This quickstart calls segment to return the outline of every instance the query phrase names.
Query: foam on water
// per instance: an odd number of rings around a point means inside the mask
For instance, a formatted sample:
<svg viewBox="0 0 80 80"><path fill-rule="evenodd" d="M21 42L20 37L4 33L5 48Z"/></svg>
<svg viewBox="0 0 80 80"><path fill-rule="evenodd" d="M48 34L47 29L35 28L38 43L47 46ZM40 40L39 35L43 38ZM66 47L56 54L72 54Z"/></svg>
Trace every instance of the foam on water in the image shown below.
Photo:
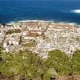
<svg viewBox="0 0 80 80"><path fill-rule="evenodd" d="M77 13L80 14L80 9L78 9L70 11L73 13Z"/></svg>
<svg viewBox="0 0 80 80"><path fill-rule="evenodd" d="M52 20L21 20L19 21L12 21L8 23L7 24L11 25L16 23L17 22L39 22L37 21L42 22L50 22L54 23L63 24L76 25L80 25L76 23L66 22L56 22Z"/></svg>

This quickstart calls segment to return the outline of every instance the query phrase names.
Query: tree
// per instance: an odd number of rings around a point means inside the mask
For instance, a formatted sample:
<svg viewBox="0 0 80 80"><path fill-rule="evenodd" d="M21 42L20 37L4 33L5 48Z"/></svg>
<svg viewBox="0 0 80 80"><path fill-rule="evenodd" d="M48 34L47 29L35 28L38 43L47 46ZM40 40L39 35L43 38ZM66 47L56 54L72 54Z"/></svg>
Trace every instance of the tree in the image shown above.
<svg viewBox="0 0 80 80"><path fill-rule="evenodd" d="M69 65L70 65L69 59L67 55L63 52L62 52L59 50L54 50L49 52L49 56L47 60L46 59L46 63L49 68L53 68L59 75L68 75L70 73L71 69Z"/></svg>
<svg viewBox="0 0 80 80"><path fill-rule="evenodd" d="M41 61L40 57L39 57L35 54L25 51L21 53L11 53L13 54L9 53L3 53L2 56L3 61L0 63L0 71L3 75L8 76L12 76L15 75L13 76L18 75L23 76L28 79L33 79L40 78L41 75L43 71L42 70L40 65Z"/></svg>
<svg viewBox="0 0 80 80"><path fill-rule="evenodd" d="M80 74L80 50L76 50L73 55L72 58L72 68L73 74L78 74L76 75Z"/></svg>

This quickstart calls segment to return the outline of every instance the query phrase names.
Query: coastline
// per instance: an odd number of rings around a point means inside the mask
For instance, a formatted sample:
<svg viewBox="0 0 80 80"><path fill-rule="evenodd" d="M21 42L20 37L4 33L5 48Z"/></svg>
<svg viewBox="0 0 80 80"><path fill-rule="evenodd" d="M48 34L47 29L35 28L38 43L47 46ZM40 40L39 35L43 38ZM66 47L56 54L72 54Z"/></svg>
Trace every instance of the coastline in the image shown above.
<svg viewBox="0 0 80 80"><path fill-rule="evenodd" d="M12 24L20 22L48 22L61 24L66 24L74 26L75 25L76 26L80 26L80 24L72 22L64 22L60 21L48 20L29 20L25 19L27 20L22 20L18 21L20 20L16 21L12 21L4 24Z"/></svg>
<svg viewBox="0 0 80 80"><path fill-rule="evenodd" d="M80 34L78 37L76 36L78 35L80 31L80 27L79 30L77 28L73 28L75 24L76 25L78 24L70 23L66 23L64 22L56 23L52 21L36 20L24 20L20 21L17 21L20 22L23 24L23 23L28 23L29 21L29 25L27 24L25 25L27 26L23 26L21 30L21 27L18 25L19 26L15 25L14 27L14 24L18 23L16 22L14 22L8 23L5 25L10 24L7 26L2 28L3 31L4 29L5 28L6 32L6 36L4 33L5 38L3 37L4 40L3 47L4 48L6 53L10 53L11 54L7 54L5 55L10 55L10 57L8 57L8 60L1 66L3 67L4 65L4 64L8 64L9 59L10 61L12 63L15 59L16 63L20 62L20 64L17 64L19 65L23 64L23 61L28 61L28 57L30 61L31 58L31 62L34 58L35 59L37 60L36 61L34 62L33 63L38 62L38 63L40 66L39 62L41 60L41 61L44 60L48 62L50 61L48 61L50 58L51 62L53 60L55 65L55 61L58 65L62 65L56 68L61 70L59 71L62 71L62 72L58 73L55 68L50 68L46 68L47 73L55 75L51 78L54 78L58 80L60 80L73 79L74 76L74 79L77 79L80 77L80 74L79 76L77 75L72 75L74 74L69 71L70 72L66 73L66 68L68 72L69 69L71 69L73 70L71 66L66 66L70 64L70 62L71 58L69 58L73 55L73 51L74 53L76 49L76 43L79 49L80 49L80 46L78 46L79 45L80 45L76 40L75 39L78 38L79 41ZM44 28L43 26L38 26L39 25L35 26L34 24L30 26L29 26L30 24L34 23L38 23L36 22L42 22L42 24L40 25L43 25L44 21L46 23L48 22L55 25L47 25L46 24L46 27L44 23ZM52 58L51 56L51 60L50 57L48 54L52 53L51 54L55 53L54 54ZM11 64L11 68L10 66L8 67L12 69L16 69L14 68L16 67L12 68L12 64ZM34 66L30 68L30 69L34 71ZM72 28L70 29L68 28L69 24ZM69 42L71 40L75 40L73 41L75 42ZM25 56L27 55L26 54L28 55L28 51L29 52L29 56ZM38 61L37 61L38 58L38 56L40 60L39 61ZM66 63L65 65L63 62L64 60ZM15 66L17 66L16 65L14 62L13 65ZM59 26L55 26L57 23L59 24L57 25ZM66 28L64 24L68 24L66 26ZM28 65L30 64L30 63L25 63ZM64 74L62 70L63 69L65 73ZM53 73L49 71L53 71L55 73ZM4 71L5 66L2 70ZM34 34L39 34L37 35L32 35ZM49 66L53 67L51 66L53 65L49 65ZM14 74L15 80L16 78ZM15 56L16 57L13 57L11 56ZM39 70L36 66L37 69L36 70L38 69L39 71L40 67ZM62 68L63 66L65 69ZM41 65L41 66L45 66L43 65ZM32 34L30 35L27 34ZM61 58L62 55L62 60ZM23 66L25 67L24 64ZM60 26L61 23L61 27ZM21 50L21 54L20 52ZM16 54L17 52L17 56ZM57 57L57 61L56 59ZM31 65L33 64L31 63ZM5 76L4 74L3 76ZM74 36L73 35L74 33ZM30 54L31 53L33 54ZM53 66L54 67L54 64ZM24 71L24 68L23 69ZM15 71L14 72L15 74ZM6 77L5 78L6 80ZM10 77L9 78L10 80ZM73 38L74 37L74 39Z"/></svg>
<svg viewBox="0 0 80 80"><path fill-rule="evenodd" d="M76 38L78 38L77 34L78 36L80 32L80 25L74 23L58 22L51 21L39 20L20 20L22 21L17 21L8 23L4 25L2 24L0 28L1 28L1 34L4 30L4 36L7 37L5 41L5 43L9 41L7 38L12 39L16 39L14 36L14 38L11 36L16 35L17 39L17 40L15 41L15 40L10 40L11 41L14 43L14 41L16 42L17 41L17 45L19 42L20 36L22 36L23 43L24 45L24 41L27 42L29 41L30 43L30 40L35 40L37 44L35 48L34 46L34 52L36 52L37 51L38 53L37 46L39 50L40 49L43 47L46 51L46 48L48 48L48 52L49 51L53 49L59 49L64 52L67 53L73 54L71 53L73 52L68 52L71 50L67 50L69 46L70 46L73 51L75 51L76 48L73 46L76 44L73 43L77 43L79 47L79 43L76 41L74 40ZM72 42L74 45L70 44L70 41L73 40L75 41L76 42ZM65 45L65 50L63 45L61 49L61 45L60 47L61 43ZM50 41L51 42L47 42L47 37ZM65 42L67 44L64 44ZM6 36L5 34L6 31ZM73 37L75 38L73 39ZM52 41L53 39L54 41ZM67 45L68 43L68 47ZM19 44L18 46L20 46ZM33 51L32 49L31 51ZM63 42L64 40L64 43ZM55 45L54 43L55 42ZM47 46L46 45L47 43Z"/></svg>

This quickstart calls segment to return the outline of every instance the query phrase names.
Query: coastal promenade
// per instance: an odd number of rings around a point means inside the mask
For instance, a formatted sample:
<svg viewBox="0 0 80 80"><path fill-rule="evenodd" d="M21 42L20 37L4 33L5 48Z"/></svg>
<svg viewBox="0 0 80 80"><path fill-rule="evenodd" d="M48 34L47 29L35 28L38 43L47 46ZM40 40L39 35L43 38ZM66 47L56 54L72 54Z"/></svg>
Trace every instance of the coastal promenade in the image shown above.
<svg viewBox="0 0 80 80"><path fill-rule="evenodd" d="M58 49L62 51L63 52L64 52L68 55L72 55L74 51L77 51L75 50L80 49L80 26L76 24L64 23L57 23L49 21L35 20L29 20L27 21L23 21L11 23L5 24L1 24L0 27L0 44L4 47L5 51L10 52L18 51L20 50L24 50L26 49L33 52L33 53L37 53L40 57L45 58L49 57L48 56L48 52L52 50Z"/></svg>

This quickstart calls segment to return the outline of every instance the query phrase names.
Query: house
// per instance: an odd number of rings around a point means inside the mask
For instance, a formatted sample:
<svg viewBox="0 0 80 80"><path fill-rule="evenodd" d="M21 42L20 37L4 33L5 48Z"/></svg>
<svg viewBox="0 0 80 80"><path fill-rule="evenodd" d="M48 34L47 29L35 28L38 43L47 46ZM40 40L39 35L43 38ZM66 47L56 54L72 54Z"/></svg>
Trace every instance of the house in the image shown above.
<svg viewBox="0 0 80 80"><path fill-rule="evenodd" d="M39 35L40 36L44 33L40 30L30 30L29 32L34 34L35 33Z"/></svg>
<svg viewBox="0 0 80 80"><path fill-rule="evenodd" d="M6 31L13 29L14 29L14 26L12 25L5 25Z"/></svg>
<svg viewBox="0 0 80 80"><path fill-rule="evenodd" d="M5 34L1 29L0 31L0 44L2 44L4 40Z"/></svg>
<svg viewBox="0 0 80 80"><path fill-rule="evenodd" d="M39 43L37 46L38 50L39 49L47 50L50 49L51 46L50 43L46 43L42 42L44 43Z"/></svg>
<svg viewBox="0 0 80 80"><path fill-rule="evenodd" d="M60 31L63 30L73 30L74 28L75 27L69 24L59 23L55 24L57 23L52 23L48 26L48 30Z"/></svg>
<svg viewBox="0 0 80 80"><path fill-rule="evenodd" d="M31 31L26 31L22 32L22 38L23 42L25 40L34 40L40 36L42 36L42 32L37 30L29 30Z"/></svg>
<svg viewBox="0 0 80 80"><path fill-rule="evenodd" d="M15 30L16 29L20 29L20 31L23 27L23 23L22 22L18 22L13 24Z"/></svg>
<svg viewBox="0 0 80 80"><path fill-rule="evenodd" d="M28 40L35 40L36 37L38 37L38 34L34 33L28 33L28 35L24 35L23 38L23 39Z"/></svg>
<svg viewBox="0 0 80 80"><path fill-rule="evenodd" d="M20 34L13 33L15 34L11 34L7 35L5 41L4 39L3 47L5 48L11 45L14 46L19 45L20 39Z"/></svg>

